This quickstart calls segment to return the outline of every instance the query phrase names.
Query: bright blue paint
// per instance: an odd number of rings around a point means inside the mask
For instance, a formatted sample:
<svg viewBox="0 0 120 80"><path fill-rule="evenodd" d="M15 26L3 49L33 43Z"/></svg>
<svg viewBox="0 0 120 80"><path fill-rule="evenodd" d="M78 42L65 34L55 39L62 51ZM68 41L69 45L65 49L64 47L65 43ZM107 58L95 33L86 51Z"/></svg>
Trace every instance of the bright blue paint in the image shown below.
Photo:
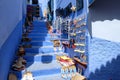
<svg viewBox="0 0 120 80"><path fill-rule="evenodd" d="M120 16L119 18L120 11L116 8L119 7L120 7L119 2L120 4L120 1L118 0L116 2L113 0L108 0L110 1L104 0L96 0L94 5L92 6L91 7L89 11L90 25L89 25L91 36L92 36L89 48L89 67L88 65L89 71L89 76L90 80L120 80L120 64L119 66L120 62L120 36L119 38L120 30L119 26L120 24ZM107 2L107 6L106 4Z"/></svg>
<svg viewBox="0 0 120 80"><path fill-rule="evenodd" d="M114 42L110 42L112 41L97 38L93 37L91 40L89 48L88 68L89 74L85 73L88 75L89 75L90 80L108 80L112 79L115 80L119 80L120 78L119 79L120 73L120 68L119 70L120 66L118 65L120 62L120 54L119 50L120 52L119 46L120 48L120 43ZM4 46L1 46L0 51L0 59L1 57L0 64L3 64L1 65L3 66L0 65L0 75L1 73L0 78L2 80L7 80L6 77L8 73L9 68L12 60L13 60L14 52L15 54L16 46L18 45L20 37L21 37L21 27L22 25L20 21L19 23L16 27L14 24L13 28L14 26L13 30L11 29L12 32L7 31L11 34L7 34L9 37L4 38L4 35L2 38L0 35L0 40L3 41L3 40L5 41L1 44ZM3 27L1 27L1 23L0 26L0 34L4 34L5 33L3 32L8 33L4 31L7 29ZM84 11L88 11L85 9L84 9L79 12L78 11L78 16ZM37 58L35 58L35 60L40 60ZM36 75L38 75L36 70ZM7 24L4 25L7 26ZM14 43L11 42L15 41L14 42ZM2 19L4 20L3 17ZM46 74L48 73L43 73ZM2 17L1 15L0 17ZM75 53L74 55L76 55Z"/></svg>
<svg viewBox="0 0 120 80"><path fill-rule="evenodd" d="M37 77L50 75L57 74L59 73L60 75L60 65L54 60L56 60L54 52L55 52L53 49L53 44L50 40L50 38L46 40L48 41L50 42L45 42L47 41L43 39L47 38L45 37L50 37L47 32L44 32L44 34L40 31L46 31L47 29L45 22L41 22L35 21L33 22L34 28L34 30L37 30L37 32L32 32L29 34L35 34L30 36L28 36L32 38L32 41L27 43L32 43L32 48L25 48L26 54L24 57L27 61L27 65L26 66L27 70L32 72L32 73L35 78ZM21 78L21 73L22 73L26 72L23 69L23 71L19 73L15 72L18 76L18 78L22 79ZM48 68L46 65L45 69L43 65L42 67L42 63L43 64L45 63L49 63L48 66ZM51 48L47 47L49 48L46 47L45 49L45 46L51 46ZM59 51L55 51L57 52L59 52ZM41 67L39 66L41 65ZM39 34L40 33L42 34ZM35 37L37 38L34 38ZM16 57L15 58L16 60Z"/></svg>
<svg viewBox="0 0 120 80"><path fill-rule="evenodd" d="M53 18L54 22L56 19L56 6L57 8L56 2L57 4L56 0L52 0L54 1L54 5L53 14L54 17Z"/></svg>
<svg viewBox="0 0 120 80"><path fill-rule="evenodd" d="M120 77L117 76L120 76L120 68L119 70L120 66L119 64L120 62L120 43L108 41L109 40L105 40L97 38L96 39L95 37L91 39L90 47L89 58L89 78L92 80L111 80L109 79L115 80L119 80L120 78Z"/></svg>
<svg viewBox="0 0 120 80"><path fill-rule="evenodd" d="M17 25L13 32L12 32L8 38L0 49L0 60L1 58L0 62L1 66L0 67L0 75L1 73L0 78L2 80L7 80L7 76L9 72L9 69L15 54L15 52L20 41L22 33L22 21L20 21Z"/></svg>
<svg viewBox="0 0 120 80"><path fill-rule="evenodd" d="M69 0L63 1L65 0L56 0L57 4L56 2L57 8L61 7L59 8L65 8L71 1L72 5L76 6L76 1L74 0Z"/></svg>
<svg viewBox="0 0 120 80"><path fill-rule="evenodd" d="M18 1L20 0L13 0L9 1L5 0L1 0L0 3L0 48L2 46L9 36L14 29L15 27L22 18L22 8L23 4L22 6L22 0Z"/></svg>
<svg viewBox="0 0 120 80"><path fill-rule="evenodd" d="M39 3L39 13L40 17L43 17L42 5L43 4Z"/></svg>
<svg viewBox="0 0 120 80"><path fill-rule="evenodd" d="M11 66L12 61L14 57L15 52L20 41L22 33L22 23L23 25L26 12L25 8L26 10L26 3L24 1L26 0L19 0L21 1L17 0L18 1L14 0L9 1L5 0L1 0L3 1L0 1L0 12L1 10L0 15L0 60L1 58L0 62L1 66L0 64L0 80L7 80L7 75L8 77L9 70Z"/></svg>
<svg viewBox="0 0 120 80"><path fill-rule="evenodd" d="M88 8L88 4L87 0L83 0L84 2L84 8L81 10L74 12L76 13L71 13L70 18L77 18L81 16L86 15L87 18ZM76 1L74 0L65 0L67 1L61 0L57 0L57 5L56 3L57 8L61 7L59 8L64 8L71 2L73 6L76 6Z"/></svg>
<svg viewBox="0 0 120 80"><path fill-rule="evenodd" d="M40 56L36 55L38 56L34 56L34 59L33 58L33 56L27 56L23 57L28 61L26 62L34 62L32 61L41 62L48 63L54 60L56 60L56 56L51 54L47 54L49 55ZM43 57L44 57L44 58L43 59Z"/></svg>
<svg viewBox="0 0 120 80"><path fill-rule="evenodd" d="M40 11L41 9L40 14L40 16L43 16L43 13L46 9L47 11L47 4L49 0L38 0L39 2L39 6L41 7ZM41 14L41 12L42 12L42 13Z"/></svg>
<svg viewBox="0 0 120 80"><path fill-rule="evenodd" d="M76 18L79 18L85 16L85 22L88 23L88 19L87 18L88 18L88 1L87 0L83 0L84 2L83 4L84 6L83 6L83 9L81 9L81 10L77 11L75 13L71 13L70 17L71 19L76 19ZM61 8L65 8L67 6L67 4L69 4L71 1L73 6L74 5L74 7L76 2L74 0L66 0L64 4L64 0L60 0L58 3L59 5L56 7L59 8L60 6ZM87 40L86 40L86 55L87 55L87 62L89 63L89 54L88 53L89 53L89 48L88 47L89 47L89 38L88 35L89 35L88 32L86 33L86 38ZM79 57L80 55L77 53L74 52L74 49L68 48L65 49L65 52L67 52L70 57L73 58L74 56L78 56ZM85 73L84 73L84 76L88 77L88 71L89 71L89 68L85 69L85 71L84 71ZM88 29L88 25L86 27ZM65 6L66 3L66 6ZM88 31L88 30L87 30ZM89 65L89 64L88 64Z"/></svg>
<svg viewBox="0 0 120 80"><path fill-rule="evenodd" d="M56 74L60 73L60 68L56 68L52 69L44 70L32 71L34 77L42 75L41 76L47 75Z"/></svg>

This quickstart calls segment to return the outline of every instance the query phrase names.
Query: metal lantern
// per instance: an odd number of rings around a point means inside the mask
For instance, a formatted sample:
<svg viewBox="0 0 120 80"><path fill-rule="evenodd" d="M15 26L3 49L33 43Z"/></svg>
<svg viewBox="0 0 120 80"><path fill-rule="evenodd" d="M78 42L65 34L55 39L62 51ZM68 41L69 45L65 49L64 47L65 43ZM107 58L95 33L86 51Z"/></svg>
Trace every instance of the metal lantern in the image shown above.
<svg viewBox="0 0 120 80"><path fill-rule="evenodd" d="M74 6L72 6L71 9L74 13L76 11L76 7Z"/></svg>

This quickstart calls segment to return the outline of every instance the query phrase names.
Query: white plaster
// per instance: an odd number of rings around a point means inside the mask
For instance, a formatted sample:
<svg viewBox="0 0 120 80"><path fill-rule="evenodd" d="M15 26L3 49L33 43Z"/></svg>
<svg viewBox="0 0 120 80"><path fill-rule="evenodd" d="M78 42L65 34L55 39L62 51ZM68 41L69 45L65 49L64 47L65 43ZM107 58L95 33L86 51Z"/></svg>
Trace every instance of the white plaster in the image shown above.
<svg viewBox="0 0 120 80"><path fill-rule="evenodd" d="M95 37L107 40L116 42L120 42L120 20L115 19L111 21L110 20L100 21L92 22L92 27L93 37Z"/></svg>

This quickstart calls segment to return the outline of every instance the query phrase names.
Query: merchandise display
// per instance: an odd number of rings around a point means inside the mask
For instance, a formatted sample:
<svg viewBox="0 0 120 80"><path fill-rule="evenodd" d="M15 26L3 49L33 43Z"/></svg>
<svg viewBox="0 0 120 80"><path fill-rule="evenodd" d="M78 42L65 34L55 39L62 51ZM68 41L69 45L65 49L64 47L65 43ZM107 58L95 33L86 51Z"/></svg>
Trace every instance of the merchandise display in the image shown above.
<svg viewBox="0 0 120 80"><path fill-rule="evenodd" d="M25 69L26 61L26 60L22 58L24 57L19 57L14 63L12 66L13 70L20 71Z"/></svg>
<svg viewBox="0 0 120 80"><path fill-rule="evenodd" d="M25 55L25 50L23 46L21 44L20 47L18 49L18 53L17 54L18 56L22 56Z"/></svg>
<svg viewBox="0 0 120 80"><path fill-rule="evenodd" d="M58 40L53 40L54 46L55 47L60 47L60 41Z"/></svg>
<svg viewBox="0 0 120 80"><path fill-rule="evenodd" d="M27 72L23 74L22 79L23 80L34 80L33 77L32 73L27 71Z"/></svg>
<svg viewBox="0 0 120 80"><path fill-rule="evenodd" d="M79 74L77 74L70 79L72 80L87 80L85 77Z"/></svg>
<svg viewBox="0 0 120 80"><path fill-rule="evenodd" d="M26 6L25 25L23 21L23 25L21 28L21 32L18 45L16 45L16 51L11 63L12 63L10 69L11 69L9 73L13 72L14 73L15 73L18 79L23 80L43 80L45 77L45 80L48 80L49 77L51 78L49 80L86 80L85 75L85 71L88 65L88 61L87 46L88 46L87 41L87 20L86 22L87 16L83 15L82 13L80 16L78 10L82 9L84 7L83 0L75 0L75 4L73 4L74 1L72 2L68 0L68 2L64 8L63 8L54 4L57 2L53 0L44 1L44 3L41 2L40 1L38 5L38 0L32 0L32 4ZM58 1L59 3L56 4L63 4L62 2ZM41 5L45 3L47 4L45 5ZM55 79L54 77L55 74Z"/></svg>
<svg viewBox="0 0 120 80"><path fill-rule="evenodd" d="M73 59L65 55L56 55L57 62L58 61L61 65L61 76L66 79L71 79L76 73L76 68L73 60L71 60Z"/></svg>
<svg viewBox="0 0 120 80"><path fill-rule="evenodd" d="M73 51L73 53L68 53L70 54L74 57L73 58L70 56L65 56L67 55L56 57L58 61L61 65L62 66L61 70L61 74L63 78L69 79L72 71L73 73L74 71L77 72L82 75L84 74L84 71L87 67L87 53L86 49L87 47L86 40L87 42L86 35L86 25L85 16L81 16L80 18L76 19L75 19L72 21L69 20L69 18L62 19L62 24L57 24L60 26L56 26L58 27L56 28L60 30L61 28L61 34L64 34L64 35L67 34L67 35L66 39L69 39L67 40L62 40L65 39L62 35L61 36L62 44L64 48L70 50L72 49ZM78 54L77 55L75 58L74 54ZM72 66L76 67L74 68L70 67ZM73 77L72 75L71 78Z"/></svg>
<svg viewBox="0 0 120 80"><path fill-rule="evenodd" d="M77 19L74 19L72 24L70 26L70 32L69 37L70 35L70 41L73 40L74 40L74 44L71 44L75 46L76 47L72 48L74 51L75 52L70 54L72 55L73 54L77 54L76 57L75 55L73 59L74 61L75 66L76 64L76 69L79 74L84 75L84 72L87 67L87 51L86 50L87 46L86 42L87 44L86 40L87 42L86 35L87 37L86 32L86 26L87 28L85 20L85 16L83 16ZM83 80L85 79L80 79Z"/></svg>

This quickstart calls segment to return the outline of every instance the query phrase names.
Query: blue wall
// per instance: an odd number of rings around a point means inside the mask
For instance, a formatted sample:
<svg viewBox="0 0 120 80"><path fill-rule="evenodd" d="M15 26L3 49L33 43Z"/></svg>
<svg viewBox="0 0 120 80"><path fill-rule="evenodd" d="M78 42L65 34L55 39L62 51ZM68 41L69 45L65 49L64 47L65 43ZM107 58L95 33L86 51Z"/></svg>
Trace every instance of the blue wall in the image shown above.
<svg viewBox="0 0 120 80"><path fill-rule="evenodd" d="M22 19L22 1L25 1L23 0L19 1L13 0L10 1L10 2L6 0L2 0L1 2L0 0L0 34L3 34L1 35L0 36L0 48L2 46L9 36L16 26L18 22Z"/></svg>
<svg viewBox="0 0 120 80"><path fill-rule="evenodd" d="M1 73L0 78L2 80L7 80L6 77L7 79L7 75L9 71L10 66L15 54L15 51L17 47L20 40L22 31L22 26L21 28L22 24L22 21L19 23L18 24L11 34L10 34L8 38L3 45L0 50L0 60L1 58L0 62L1 66L0 67L0 72L1 70L0 75Z"/></svg>
<svg viewBox="0 0 120 80"><path fill-rule="evenodd" d="M89 10L89 14L88 21L89 19L88 26L90 36L88 39L89 43L88 44L89 48L88 49L89 54L88 55L88 67L85 74L89 79L90 80L120 80L120 64L119 66L120 62L120 36L119 38L120 30L120 26L119 28L120 22L120 15L119 17L120 11L118 9L120 1L118 0L115 3L114 0L108 0L110 1L104 0L96 0L92 6L91 6ZM64 4L64 0L58 0L58 4L60 4L57 8L61 7L65 7L65 4L67 4L67 2L65 3ZM85 10L78 12L78 16L80 16L83 11L84 11L88 12L87 8ZM89 0L90 4L93 0ZM72 0L65 0L69 2ZM70 50L69 53L72 53ZM88 3L89 2L85 3L88 4ZM85 1L87 0L83 0ZM87 7L89 6L85 6ZM89 39L90 38L90 41Z"/></svg>
<svg viewBox="0 0 120 80"><path fill-rule="evenodd" d="M88 7L89 5L88 0L83 0L84 2L84 8L82 10L78 11L75 12L73 17L73 13L71 13L70 18L72 17L73 18L77 18L85 15L87 18L88 11ZM74 0L65 0L67 1L61 0L56 0L56 2L57 6L55 7L60 8L64 8L71 2L73 6L76 6L76 1Z"/></svg>
<svg viewBox="0 0 120 80"><path fill-rule="evenodd" d="M120 36L119 38L120 30L120 26L119 28L120 22L120 15L119 17L120 11L118 9L120 1L119 0L113 1L115 0L96 0L94 4L90 7L89 12L89 30L91 37L89 48L89 67L88 65L89 71L89 79L92 80L120 80L120 64Z"/></svg>
<svg viewBox="0 0 120 80"><path fill-rule="evenodd" d="M89 55L89 76L90 80L111 80L109 79L114 80L120 80L120 68L119 70L120 66L120 51L119 53L120 49L120 42L113 42L108 40L97 38L96 39L95 37L91 39Z"/></svg>
<svg viewBox="0 0 120 80"><path fill-rule="evenodd" d="M73 19L79 18L85 16L85 20L88 24L88 12L89 12L88 8L89 4L88 0L83 0L84 2L84 8L78 11L76 11L76 12L71 14L70 17L71 18L72 16L72 20ZM61 0L57 0L57 8L60 8L58 7L63 8L64 8L71 2L73 6L76 6L76 4L75 0L65 0L67 1ZM69 50L67 47L66 52L69 53L68 55L73 58L75 56L81 56L79 54L74 52L74 50L69 48ZM88 49L89 51L88 47L89 45L88 41L89 42L89 36L88 38L89 35L87 31L86 35L88 35L86 37L88 40L86 40L87 44L86 49L87 52L86 53L88 56L87 55L88 59L86 60L89 60L89 56L88 51L89 53ZM85 74L84 74L87 78L89 74L88 75L89 71L88 73L89 69L88 67L85 71ZM89 25L85 26L88 27L88 26ZM73 15L74 13L74 17ZM87 62L89 63L89 61ZM87 30L88 30L88 29L87 28ZM90 64L88 64L88 65L89 65Z"/></svg>
<svg viewBox="0 0 120 80"><path fill-rule="evenodd" d="M0 60L1 58L0 63L0 80L7 80L7 78L10 66L14 56L15 52L20 41L20 40L22 33L22 28L23 18L23 14L24 16L26 12L25 11L26 6L24 5L26 5L25 0L15 1L17 0L6 1L8 0L3 0L1 1L0 2L0 12L1 10L0 15ZM23 9L24 7L24 11Z"/></svg>
<svg viewBox="0 0 120 80"><path fill-rule="evenodd" d="M49 0L37 0L39 1L40 11L41 9L40 14L41 15L39 16L44 17L44 11L48 10L47 9L47 4Z"/></svg>

